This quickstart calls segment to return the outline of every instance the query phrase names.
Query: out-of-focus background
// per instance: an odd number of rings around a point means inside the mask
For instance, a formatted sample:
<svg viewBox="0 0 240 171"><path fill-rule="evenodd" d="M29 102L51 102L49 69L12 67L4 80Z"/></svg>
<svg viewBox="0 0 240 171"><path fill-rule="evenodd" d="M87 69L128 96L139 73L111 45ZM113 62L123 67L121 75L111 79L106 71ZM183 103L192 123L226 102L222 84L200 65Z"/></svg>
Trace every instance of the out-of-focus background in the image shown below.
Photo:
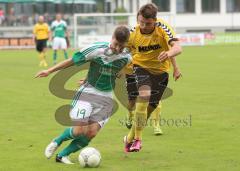
<svg viewBox="0 0 240 171"><path fill-rule="evenodd" d="M184 44L189 45L199 45L220 44L239 43L240 39L240 0L96 0L23 0L0 0L0 49L7 48L33 48L32 35L32 27L37 21L38 15L44 15L46 22L50 25L55 18L56 13L62 13L64 19L69 26L71 37L72 46L77 47L93 41L91 35L94 35L95 40L101 39L103 35L110 35L116 24L125 24L131 26L136 25L136 14L140 6L148 2L154 2L159 8L159 16L165 19L176 31ZM120 15L125 12L124 16ZM113 16L119 14L120 16Z"/></svg>

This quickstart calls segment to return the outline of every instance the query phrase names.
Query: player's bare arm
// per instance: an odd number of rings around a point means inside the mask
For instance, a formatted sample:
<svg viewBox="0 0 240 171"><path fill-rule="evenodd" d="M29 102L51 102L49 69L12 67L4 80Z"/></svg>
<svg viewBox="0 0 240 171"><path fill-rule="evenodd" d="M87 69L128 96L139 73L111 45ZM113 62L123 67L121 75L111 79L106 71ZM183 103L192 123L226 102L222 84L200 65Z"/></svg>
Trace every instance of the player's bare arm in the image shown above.
<svg viewBox="0 0 240 171"><path fill-rule="evenodd" d="M158 58L161 62L169 58L175 57L176 56L180 54L181 54L182 50L181 46L179 41L171 41L170 44L171 47L170 50L161 52Z"/></svg>
<svg viewBox="0 0 240 171"><path fill-rule="evenodd" d="M73 65L73 62L71 58L70 58L66 60L46 70L41 71L35 75L35 78L42 77L46 77L50 74L54 72L62 69L67 68Z"/></svg>

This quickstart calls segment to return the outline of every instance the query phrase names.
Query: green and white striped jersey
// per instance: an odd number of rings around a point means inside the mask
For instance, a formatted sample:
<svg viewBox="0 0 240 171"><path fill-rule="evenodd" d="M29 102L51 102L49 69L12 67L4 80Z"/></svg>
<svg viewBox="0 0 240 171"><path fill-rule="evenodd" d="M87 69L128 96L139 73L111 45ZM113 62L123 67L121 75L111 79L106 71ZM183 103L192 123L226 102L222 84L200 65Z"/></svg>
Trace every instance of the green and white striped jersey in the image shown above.
<svg viewBox="0 0 240 171"><path fill-rule="evenodd" d="M114 89L115 85L115 81L117 73L126 66L127 63L131 61L131 56L128 52L124 52L120 54L114 54L109 47L109 43L105 42L100 42L92 45L88 47L83 49L79 52L75 53L72 59L75 64L77 65L81 65L87 62L90 62L90 67L88 71L87 81L94 87L99 90L102 91L111 91Z"/></svg>
<svg viewBox="0 0 240 171"><path fill-rule="evenodd" d="M56 37L65 38L66 35L65 34L67 27L67 25L65 21L61 20L60 21L54 20L56 21L53 21L51 25L51 29L53 32L53 37Z"/></svg>

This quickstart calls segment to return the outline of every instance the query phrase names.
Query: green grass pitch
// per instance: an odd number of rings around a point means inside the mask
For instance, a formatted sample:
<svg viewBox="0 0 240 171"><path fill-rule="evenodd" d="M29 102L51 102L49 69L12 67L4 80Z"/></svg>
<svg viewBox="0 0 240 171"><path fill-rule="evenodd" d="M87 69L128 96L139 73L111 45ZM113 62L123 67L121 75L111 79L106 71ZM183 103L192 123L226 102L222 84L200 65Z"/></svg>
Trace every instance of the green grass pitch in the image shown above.
<svg viewBox="0 0 240 171"><path fill-rule="evenodd" d="M101 152L102 162L98 170L121 171L125 170L148 171L152 170L167 171L234 171L240 171L240 152L239 148L240 138L240 93L240 64L239 45L229 46L184 47L184 52L177 59L183 75L181 80L174 82L171 75L169 86L174 90L174 95L163 102L162 117L170 122L162 127L165 135L159 136L153 136L153 130L149 125L144 131L144 137L143 148L141 152L124 155L123 150L122 138L129 131L118 121L124 119L127 111L121 106L118 111L104 128L89 145L95 147ZM59 106L70 103L70 100L61 99L52 95L47 88L51 78L34 79L35 72L39 71L37 53L33 50L0 50L0 57L0 106L0 170L9 171L15 170L62 171L73 171L82 170L78 164L69 166L55 163L53 159L47 160L44 156L44 150L46 146L52 139L63 131L64 127L55 121L54 112ZM76 81L82 75L76 75L65 86L72 89L77 86ZM178 120L189 121L185 125L180 123L180 127L171 123ZM71 159L76 162L79 153L71 154ZM51 52L48 52L48 62L52 64ZM96 169L83 169L87 171ZM59 59L63 60L63 54ZM191 121L187 120L191 115Z"/></svg>

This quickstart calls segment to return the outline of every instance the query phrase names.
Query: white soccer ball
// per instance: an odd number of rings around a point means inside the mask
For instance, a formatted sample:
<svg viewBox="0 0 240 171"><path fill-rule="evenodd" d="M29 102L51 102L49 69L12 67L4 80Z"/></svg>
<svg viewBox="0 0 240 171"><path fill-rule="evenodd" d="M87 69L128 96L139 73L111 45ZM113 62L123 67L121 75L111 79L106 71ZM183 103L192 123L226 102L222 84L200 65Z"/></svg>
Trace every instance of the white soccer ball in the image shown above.
<svg viewBox="0 0 240 171"><path fill-rule="evenodd" d="M89 167L93 168L94 167L98 167L100 165L101 157L100 152L96 149L92 147L87 147L83 149L80 153L78 158L79 162L82 167Z"/></svg>

